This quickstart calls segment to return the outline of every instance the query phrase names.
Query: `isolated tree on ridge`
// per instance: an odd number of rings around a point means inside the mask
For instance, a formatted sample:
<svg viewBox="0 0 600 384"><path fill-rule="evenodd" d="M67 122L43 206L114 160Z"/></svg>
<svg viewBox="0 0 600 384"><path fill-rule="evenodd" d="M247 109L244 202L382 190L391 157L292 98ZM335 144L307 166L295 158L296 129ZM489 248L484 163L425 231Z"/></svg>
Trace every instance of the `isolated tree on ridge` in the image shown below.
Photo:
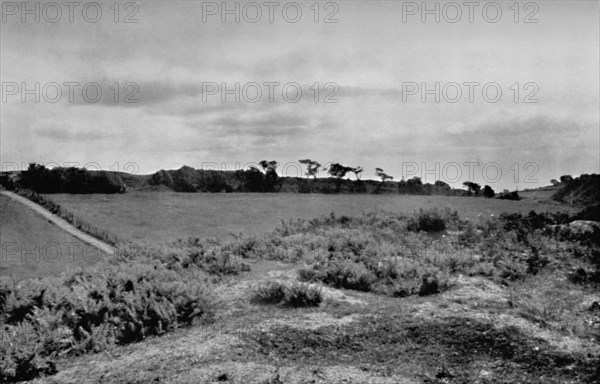
<svg viewBox="0 0 600 384"><path fill-rule="evenodd" d="M383 184L386 180L393 180L393 176L391 176L387 174L380 168L376 168L375 171L376 169L375 175L381 178Z"/></svg>
<svg viewBox="0 0 600 384"><path fill-rule="evenodd" d="M336 192L340 192L341 183L341 179L346 176L347 173L353 170L353 168L351 167L344 166L338 163L334 163L330 165L328 169L328 173L332 176L336 178Z"/></svg>
<svg viewBox="0 0 600 384"><path fill-rule="evenodd" d="M301 164L305 164L307 168L307 172L306 173L307 179L310 177L318 178L318 171L321 166L319 162L308 159L303 159L298 161Z"/></svg>
<svg viewBox="0 0 600 384"><path fill-rule="evenodd" d="M363 171L363 167L359 166L357 167L352 169L351 171L354 173L357 180L360 180L360 176Z"/></svg>

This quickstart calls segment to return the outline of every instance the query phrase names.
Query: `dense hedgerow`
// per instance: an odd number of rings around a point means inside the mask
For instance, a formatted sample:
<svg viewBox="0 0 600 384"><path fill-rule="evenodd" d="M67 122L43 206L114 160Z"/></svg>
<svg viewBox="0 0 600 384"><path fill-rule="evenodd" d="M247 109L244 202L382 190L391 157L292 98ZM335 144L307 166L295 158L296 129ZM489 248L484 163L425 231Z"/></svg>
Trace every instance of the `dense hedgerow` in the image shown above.
<svg viewBox="0 0 600 384"><path fill-rule="evenodd" d="M32 190L38 193L65 193L80 194L103 193L125 193L126 187L120 175L116 172L98 171L91 172L83 168L67 167L69 168L59 167L48 169L43 165L31 163L27 170L21 172L20 177L16 183L20 187Z"/></svg>

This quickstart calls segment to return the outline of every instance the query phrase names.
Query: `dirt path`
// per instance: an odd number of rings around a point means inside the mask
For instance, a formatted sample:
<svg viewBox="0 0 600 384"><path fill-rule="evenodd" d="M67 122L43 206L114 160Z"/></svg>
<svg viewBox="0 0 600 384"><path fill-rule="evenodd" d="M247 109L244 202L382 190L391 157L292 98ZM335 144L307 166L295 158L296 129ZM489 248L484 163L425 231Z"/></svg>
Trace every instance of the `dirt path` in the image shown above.
<svg viewBox="0 0 600 384"><path fill-rule="evenodd" d="M4 190L0 190L0 193L19 203L24 205L31 209L53 224L71 235L84 242L95 247L101 251L109 255L115 255L115 249L110 245L83 232L63 219L59 217L37 204L19 195L9 191Z"/></svg>

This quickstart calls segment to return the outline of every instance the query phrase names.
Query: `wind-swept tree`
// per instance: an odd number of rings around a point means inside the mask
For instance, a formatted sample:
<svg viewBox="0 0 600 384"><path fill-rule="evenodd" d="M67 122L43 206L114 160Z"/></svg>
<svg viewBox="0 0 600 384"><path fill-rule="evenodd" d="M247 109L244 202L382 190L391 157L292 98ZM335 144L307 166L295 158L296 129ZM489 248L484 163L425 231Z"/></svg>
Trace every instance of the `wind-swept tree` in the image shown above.
<svg viewBox="0 0 600 384"><path fill-rule="evenodd" d="M353 168L351 167L344 166L338 163L334 163L330 165L328 169L328 173L332 176L336 178L336 192L340 192L341 183L341 179L346 176L347 173L353 170Z"/></svg>
<svg viewBox="0 0 600 384"><path fill-rule="evenodd" d="M328 173L332 176L337 178L340 179L346 176L347 173L353 170L353 168L351 167L344 166L338 163L334 163L330 165L328 169Z"/></svg>
<svg viewBox="0 0 600 384"><path fill-rule="evenodd" d="M375 175L381 178L383 184L386 180L393 180L393 177L385 173L383 169L379 168L374 169L376 170Z"/></svg>
<svg viewBox="0 0 600 384"><path fill-rule="evenodd" d="M393 180L393 177L385 173L383 169L379 168L375 168L375 175L381 178L381 182L373 193L377 194L380 193L381 188L385 183L386 180Z"/></svg>
<svg viewBox="0 0 600 384"><path fill-rule="evenodd" d="M308 179L310 177L318 178L318 171L321 166L319 162L308 159L303 159L298 161L300 162L298 163L306 165L307 169L306 175Z"/></svg>
<svg viewBox="0 0 600 384"><path fill-rule="evenodd" d="M350 170L354 173L357 180L360 180L360 176L363 171L363 167L359 166L351 169L353 170Z"/></svg>

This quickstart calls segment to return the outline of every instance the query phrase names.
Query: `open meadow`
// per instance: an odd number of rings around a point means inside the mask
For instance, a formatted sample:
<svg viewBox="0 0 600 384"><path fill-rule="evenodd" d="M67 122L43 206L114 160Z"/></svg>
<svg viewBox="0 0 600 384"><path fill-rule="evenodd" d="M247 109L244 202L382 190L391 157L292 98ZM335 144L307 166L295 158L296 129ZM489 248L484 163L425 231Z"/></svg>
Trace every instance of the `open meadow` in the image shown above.
<svg viewBox="0 0 600 384"><path fill-rule="evenodd" d="M371 195L281 194L240 193L228 194L157 192L132 192L124 194L101 195L97 194L90 195L54 194L46 196L84 221L102 229L107 230L120 239L156 244L190 238L211 238L224 239L231 238L233 234L258 235L273 231L284 221L295 219L311 219L332 213L337 215L356 216L364 212L383 211L395 213L411 213L420 209L436 208L456 210L461 218L473 220L480 216L498 215L502 213L556 212L561 211L572 212L576 210L564 205L543 204L530 201L516 201L493 199L441 196Z"/></svg>

